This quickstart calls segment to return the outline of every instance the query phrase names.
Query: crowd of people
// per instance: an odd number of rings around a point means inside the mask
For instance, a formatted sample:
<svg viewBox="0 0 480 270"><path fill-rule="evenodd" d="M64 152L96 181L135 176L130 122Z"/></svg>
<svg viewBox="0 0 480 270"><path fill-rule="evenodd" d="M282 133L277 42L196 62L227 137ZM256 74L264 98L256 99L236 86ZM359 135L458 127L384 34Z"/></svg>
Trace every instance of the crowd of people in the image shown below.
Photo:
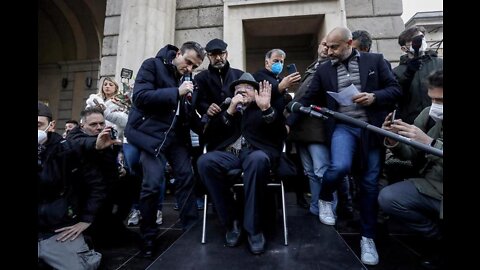
<svg viewBox="0 0 480 270"><path fill-rule="evenodd" d="M277 173L284 149L295 149L300 161L298 176L293 178L298 203L320 219L319 226L333 226L341 216L339 211L353 212L352 195L357 194L361 233L360 243L361 261L368 265L377 265L380 259L375 243L379 206L384 214L403 222L437 247L433 255L441 254L443 207L443 158L335 118L322 119L305 116L297 111L287 112L290 102L296 102L305 107L315 105L329 109L362 123L366 123L437 149L443 150L443 62L425 44L425 29L417 27L408 28L399 35L398 42L404 54L394 69L381 53L371 53L372 40L370 34L363 30L352 32L346 27L336 27L320 40L316 58L303 75L296 71L281 76L287 53L277 47L266 52L264 66L252 74L230 66L226 41L216 38L208 42L205 47L194 41L185 42L179 47L169 44L159 50L156 56L145 60L136 74L133 89L120 90L117 82L109 77L103 78L97 94L90 95L78 121L68 120L62 137L55 132L56 123L48 106L38 102L38 163L39 205L38 258L43 263L58 269L97 269L102 257L93 247L117 243L120 235L133 235L126 225L140 225L141 256L152 257L162 218L162 205L168 180L174 179L175 200L182 228L187 230L198 221L199 195L207 191L210 196L224 230L226 247L237 247L243 234L247 235L249 251L256 255L264 253L267 246L264 234L266 226L264 193L269 179ZM384 169L387 160L402 160L409 170L404 179L390 179ZM234 198L231 188L237 179L227 177L232 170L241 171L244 188L241 204ZM305 180L309 183L310 203L305 202L300 184ZM196 73L206 55L209 61L208 69ZM436 267L438 260L429 259L422 262L425 266ZM379 180L385 176L390 184L380 190ZM288 90L300 86L292 99Z"/></svg>

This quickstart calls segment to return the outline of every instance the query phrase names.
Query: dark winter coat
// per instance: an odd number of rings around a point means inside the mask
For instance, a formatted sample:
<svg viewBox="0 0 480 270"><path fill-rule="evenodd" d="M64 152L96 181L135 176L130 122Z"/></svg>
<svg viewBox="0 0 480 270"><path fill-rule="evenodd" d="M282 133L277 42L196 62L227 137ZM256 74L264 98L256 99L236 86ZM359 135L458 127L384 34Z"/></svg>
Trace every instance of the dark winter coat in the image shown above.
<svg viewBox="0 0 480 270"><path fill-rule="evenodd" d="M195 76L195 81L198 87L198 95L195 103L195 107L200 115L205 115L211 103L216 103L217 105L221 105L227 97L233 98L234 93L229 88L231 83L239 78L244 73L242 70L231 68L228 60L222 69L215 68L211 65L208 66L208 69L201 72Z"/></svg>
<svg viewBox="0 0 480 270"><path fill-rule="evenodd" d="M97 212L105 197L105 185L102 180L100 172L94 167L89 166L82 157L82 152L78 144L64 139L58 134L50 132L48 135L48 140L44 145L39 147L37 188L38 192L38 229L39 237L47 237L54 234L56 229L82 222L92 223Z"/></svg>
<svg viewBox="0 0 480 270"><path fill-rule="evenodd" d="M176 116L179 103L185 102L184 98L180 98L178 89L180 81L180 77L176 72L176 67L171 63L179 49L172 45L167 45L158 52L155 58L150 58L145 60L138 71L133 92L133 105L130 112L125 132L128 142L153 155L157 155L168 146L173 136L182 137L185 141L189 141L189 130L184 105L180 106L179 117Z"/></svg>

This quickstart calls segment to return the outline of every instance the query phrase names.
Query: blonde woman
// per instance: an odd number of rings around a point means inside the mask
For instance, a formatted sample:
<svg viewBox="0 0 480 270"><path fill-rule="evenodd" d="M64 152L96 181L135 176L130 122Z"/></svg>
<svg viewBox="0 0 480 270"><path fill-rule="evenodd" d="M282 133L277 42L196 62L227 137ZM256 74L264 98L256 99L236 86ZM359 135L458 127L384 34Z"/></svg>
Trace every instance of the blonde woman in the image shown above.
<svg viewBox="0 0 480 270"><path fill-rule="evenodd" d="M111 77L105 77L102 81L101 86L96 94L91 94L86 101L86 108L97 106L104 110L104 116L107 121L106 124L108 126L113 126L118 131L118 135L119 139L123 140L123 132L125 128L128 118L128 108L129 106L128 101L130 100L125 100L123 95L118 95L121 94L118 83Z"/></svg>

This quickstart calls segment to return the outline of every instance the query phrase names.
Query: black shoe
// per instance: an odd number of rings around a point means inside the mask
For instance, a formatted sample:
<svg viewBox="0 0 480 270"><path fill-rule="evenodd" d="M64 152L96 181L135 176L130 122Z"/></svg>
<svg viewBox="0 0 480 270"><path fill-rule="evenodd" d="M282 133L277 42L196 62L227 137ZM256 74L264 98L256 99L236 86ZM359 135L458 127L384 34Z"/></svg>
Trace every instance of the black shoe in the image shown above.
<svg viewBox="0 0 480 270"><path fill-rule="evenodd" d="M143 242L143 244L140 256L144 257L145 258L151 258L153 255L153 247L154 249L153 241L151 240L147 240Z"/></svg>
<svg viewBox="0 0 480 270"><path fill-rule="evenodd" d="M301 195L297 195L297 205L301 207L301 208L308 209L309 209L309 205L305 198L304 198L303 194Z"/></svg>
<svg viewBox="0 0 480 270"><path fill-rule="evenodd" d="M233 223L232 228L228 230L227 231L225 235L226 245L229 247L234 247L238 245L240 241L241 231L241 229L239 225L239 221L238 220L234 220Z"/></svg>
<svg viewBox="0 0 480 270"><path fill-rule="evenodd" d="M443 266L443 262L441 258L439 257L432 257L434 258L429 258L423 259L420 263L420 264L423 269L434 270L444 269Z"/></svg>
<svg viewBox="0 0 480 270"><path fill-rule="evenodd" d="M250 252L251 252L256 255L260 254L265 252L265 244L266 242L263 233L259 233L252 236L253 235L248 235L248 241Z"/></svg>
<svg viewBox="0 0 480 270"><path fill-rule="evenodd" d="M426 239L425 244L426 249L424 253L420 262L422 269L444 269L445 265L444 264L444 244L443 240L435 239Z"/></svg>

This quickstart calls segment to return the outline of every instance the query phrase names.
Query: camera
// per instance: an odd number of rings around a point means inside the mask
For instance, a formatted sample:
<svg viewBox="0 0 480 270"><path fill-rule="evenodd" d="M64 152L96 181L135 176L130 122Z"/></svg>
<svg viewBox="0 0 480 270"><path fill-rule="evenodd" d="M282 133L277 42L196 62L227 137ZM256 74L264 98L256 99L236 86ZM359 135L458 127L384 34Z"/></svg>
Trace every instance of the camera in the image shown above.
<svg viewBox="0 0 480 270"><path fill-rule="evenodd" d="M110 130L110 136L112 140L113 140L117 139L118 133L118 131L112 127Z"/></svg>

